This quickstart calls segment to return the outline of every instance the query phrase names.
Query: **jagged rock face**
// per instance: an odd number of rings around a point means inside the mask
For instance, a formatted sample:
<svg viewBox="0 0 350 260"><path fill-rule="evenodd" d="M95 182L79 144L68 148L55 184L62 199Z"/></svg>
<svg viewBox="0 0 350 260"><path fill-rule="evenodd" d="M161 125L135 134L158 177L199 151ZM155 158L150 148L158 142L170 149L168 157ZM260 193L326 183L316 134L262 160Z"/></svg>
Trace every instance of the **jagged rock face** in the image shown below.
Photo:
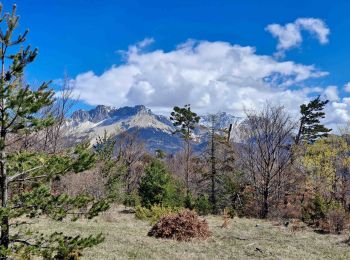
<svg viewBox="0 0 350 260"><path fill-rule="evenodd" d="M95 109L90 111L90 121L95 123L99 122L108 118L110 118L110 112L112 108L110 107L105 106L101 105L98 105Z"/></svg>
<svg viewBox="0 0 350 260"><path fill-rule="evenodd" d="M119 118L119 119L137 115L139 113L141 113L152 114L151 110L147 109L145 106L141 105L138 105L134 107L123 107L118 109L114 109L111 113L112 117L114 117Z"/></svg>
<svg viewBox="0 0 350 260"><path fill-rule="evenodd" d="M84 110L78 110L73 113L71 118L75 121L79 122L83 122L91 120L90 119L90 117L89 112L88 112Z"/></svg>
<svg viewBox="0 0 350 260"><path fill-rule="evenodd" d="M142 105L138 105L133 107L127 107L115 108L102 105L98 105L97 107L88 111L82 110L75 111L67 122L66 126L67 134L70 138L74 138L78 141L84 138L87 138L94 142L97 136L101 136L106 131L117 136L124 131L134 131L136 128L141 138L145 141L147 147L151 150L161 149L168 152L174 152L182 148L182 140L177 136L172 134L175 129L168 117L154 114L151 110ZM207 127L211 125L211 116L203 116L200 122L202 126L195 129L195 147L202 149L204 145L207 134ZM224 112L217 115L217 127L226 128L236 119L231 115Z"/></svg>
<svg viewBox="0 0 350 260"><path fill-rule="evenodd" d="M138 105L134 107L123 107L118 109L109 106L99 105L95 108L88 111L82 110L78 110L74 112L71 117L73 121L80 122L80 123L88 121L95 123L101 122L105 120L110 118L114 118L114 120L118 120L129 117L134 116L142 112L148 114L152 114L151 110L147 109L144 105Z"/></svg>
<svg viewBox="0 0 350 260"><path fill-rule="evenodd" d="M80 110L74 112L71 117L66 123L67 135L70 139L74 139L78 142L84 139L89 139L93 142L106 131L110 134L118 136L122 131L135 131L136 128L142 140L143 138L150 150L160 149L164 147L167 150L176 150L180 145L180 141L178 137L171 134L174 130L172 124L168 118L155 114L149 109L142 105L138 105L133 107L128 107L116 108L100 105L95 108L88 111Z"/></svg>
<svg viewBox="0 0 350 260"><path fill-rule="evenodd" d="M109 118L110 118L110 113L112 109L111 107L106 106L102 105L98 105L96 108L89 111L81 110L76 111L73 113L71 118L75 121L78 122L82 123L83 122L88 121L96 123L106 119Z"/></svg>
<svg viewBox="0 0 350 260"><path fill-rule="evenodd" d="M220 129L226 129L230 126L229 125L237 121L239 118L236 117L228 113L224 112L216 113L215 128ZM203 115L205 116L201 116L200 124L207 127L211 127L212 125L212 120L211 115Z"/></svg>

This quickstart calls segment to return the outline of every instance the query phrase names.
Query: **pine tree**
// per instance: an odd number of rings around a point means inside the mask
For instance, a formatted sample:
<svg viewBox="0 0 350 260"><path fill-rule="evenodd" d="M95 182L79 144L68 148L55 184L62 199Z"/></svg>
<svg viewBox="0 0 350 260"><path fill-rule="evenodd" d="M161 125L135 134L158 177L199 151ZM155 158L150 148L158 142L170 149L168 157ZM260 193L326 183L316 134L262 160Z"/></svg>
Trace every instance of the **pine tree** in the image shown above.
<svg viewBox="0 0 350 260"><path fill-rule="evenodd" d="M15 229L10 233L10 227L19 226L26 223L16 221L18 217L25 216L32 218L45 215L59 221L70 215L75 220L80 214L92 219L97 213L108 208L108 203L104 200L96 201L85 195L70 197L65 194L58 194L50 187L51 181L59 176L67 173L84 171L93 165L95 154L88 148L88 144L81 144L76 148L60 154L48 154L39 152L23 151L18 150L15 146L11 146L13 139L22 136L24 132L28 134L39 131L53 124L52 116L43 117L39 116L41 110L52 104L54 92L48 88L50 82L46 82L35 88L23 83L23 75L25 67L33 62L37 55L37 49L32 50L30 46L26 47L21 46L25 41L28 30L16 37L14 35L20 19L16 14L16 5L14 5L11 13L0 14L0 57L1 63L0 86L0 173L1 203L0 215L1 223L0 250L1 259L5 259L13 253L22 254L23 258L28 259L30 255L36 254L42 256L46 259L55 257L61 259L66 259L71 253L101 242L104 238L100 235L85 238L77 237L68 237L61 233L55 233L50 236L45 236L37 232L31 233L25 232L21 229ZM17 189L19 183L26 183L23 189Z"/></svg>
<svg viewBox="0 0 350 260"><path fill-rule="evenodd" d="M141 199L142 206L149 208L153 205L174 206L180 206L182 202L180 198L176 188L175 183L171 176L166 169L165 165L158 159L154 159L151 163L145 170L145 175L141 179L138 191Z"/></svg>
<svg viewBox="0 0 350 260"><path fill-rule="evenodd" d="M212 213L215 214L217 213L217 197L216 193L217 173L217 169L216 164L217 160L216 156L216 128L217 116L215 115L211 115L211 119L210 140L210 153L211 173L210 177L211 181L211 187L210 198L209 198L212 205Z"/></svg>
<svg viewBox="0 0 350 260"><path fill-rule="evenodd" d="M189 190L190 160L191 144L192 136L193 132L200 119L200 117L195 113L191 111L190 104L187 104L182 108L175 106L171 115L170 119L173 123L173 125L178 129L173 133L178 133L185 142L185 151L186 161L185 174L186 190L188 196L189 194Z"/></svg>
<svg viewBox="0 0 350 260"><path fill-rule="evenodd" d="M94 149L97 155L97 169L99 173L102 177L106 179L105 190L107 195L112 201L116 201L121 199L121 192L123 184L122 182L122 178L124 167L119 164L117 158L115 157L116 143L116 139L115 135L107 134L109 133L105 130L103 135L96 138L96 144L94 145Z"/></svg>
<svg viewBox="0 0 350 260"><path fill-rule="evenodd" d="M232 144L230 141L230 134L232 130L232 124L228 125L228 128L223 129L218 126L218 114L210 115L211 125L209 129L209 133L208 156L208 161L210 164L210 171L208 176L203 176L208 179L210 183L209 194L209 200L211 204L212 214L217 214L219 211L219 199L220 195L223 191L223 179L225 179L227 174L232 174L234 170L233 163L234 165L234 153Z"/></svg>
<svg viewBox="0 0 350 260"><path fill-rule="evenodd" d="M300 107L300 111L301 115L299 129L297 136L295 138L295 143L298 144L302 141L304 141L308 143L312 143L316 140L321 137L326 137L332 129L327 128L322 124L320 123L320 119L325 118L325 112L323 111L325 106L329 101L329 100L322 101L319 95L318 97L310 101L307 105L303 104Z"/></svg>

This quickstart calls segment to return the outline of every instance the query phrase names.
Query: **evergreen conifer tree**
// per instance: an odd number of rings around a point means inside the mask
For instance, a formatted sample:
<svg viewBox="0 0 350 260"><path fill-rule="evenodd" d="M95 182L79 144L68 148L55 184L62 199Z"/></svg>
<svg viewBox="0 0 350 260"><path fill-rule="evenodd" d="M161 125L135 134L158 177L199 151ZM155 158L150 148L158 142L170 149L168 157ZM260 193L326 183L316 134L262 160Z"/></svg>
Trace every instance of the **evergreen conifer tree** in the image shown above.
<svg viewBox="0 0 350 260"><path fill-rule="evenodd" d="M190 104L187 104L182 108L175 106L171 115L170 119L173 123L173 125L178 129L173 133L178 133L185 142L185 154L186 158L185 175L186 188L187 196L189 193L189 188L190 162L191 142L192 138L192 134L194 130L200 119L200 118L195 112L191 111Z"/></svg>
<svg viewBox="0 0 350 260"><path fill-rule="evenodd" d="M0 219L1 223L0 248L1 259L7 259L9 255L15 254L23 259L29 259L31 255L40 255L47 259L68 259L71 254L101 242L103 239L102 235L92 236L86 238L65 236L64 234L56 232L51 235L46 236L36 232L30 232L19 227L27 223L17 219L22 216L33 218L44 215L56 220L61 220L69 216L75 219L79 216L83 215L89 218L96 216L99 212L108 208L108 204L105 200L95 201L90 197L83 195L71 197L65 194L57 194L50 186L52 180L70 172L81 172L91 167L94 162L94 153L88 148L88 144L82 144L75 148L64 153L56 154L49 154L37 151L21 150L11 145L16 138L22 136L24 132L28 134L35 132L39 132L53 123L52 117L39 117L40 111L44 108L52 104L54 93L49 87L48 81L35 88L23 83L23 75L25 67L33 62L37 55L38 50L21 46L25 41L28 30L15 37L15 30L19 22L19 18L16 14L16 5L14 5L11 13L0 14L0 59L1 63L0 86L0 178L1 200ZM19 183L26 183L25 189L17 189ZM9 232L13 226L18 227Z"/></svg>
<svg viewBox="0 0 350 260"><path fill-rule="evenodd" d="M166 169L165 165L158 159L154 159L149 166L145 169L145 175L141 179L140 185L138 190L141 198L141 202L143 206L149 208L153 205L174 206L181 206L181 200L179 195L177 192L177 188L174 181L171 176Z"/></svg>
<svg viewBox="0 0 350 260"><path fill-rule="evenodd" d="M295 139L295 143L298 144L302 141L309 143L313 143L317 139L321 137L326 137L332 129L327 128L322 124L320 123L320 119L325 117L324 107L330 100L326 100L322 101L319 96L312 100L307 104L302 104L300 107L301 119L300 117L299 129L298 133Z"/></svg>

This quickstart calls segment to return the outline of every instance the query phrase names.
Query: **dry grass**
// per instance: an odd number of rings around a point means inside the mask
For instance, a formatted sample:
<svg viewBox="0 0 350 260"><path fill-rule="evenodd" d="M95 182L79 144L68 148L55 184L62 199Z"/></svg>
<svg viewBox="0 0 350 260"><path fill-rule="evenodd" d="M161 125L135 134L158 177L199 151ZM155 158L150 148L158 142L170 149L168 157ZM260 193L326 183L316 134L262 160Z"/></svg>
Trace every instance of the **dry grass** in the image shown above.
<svg viewBox="0 0 350 260"><path fill-rule="evenodd" d="M83 252L83 259L350 259L350 246L343 242L348 238L349 234L337 235L326 235L318 234L309 229L292 232L291 228L286 228L282 226L277 226L271 222L253 219L232 219L226 229L221 228L223 218L210 216L206 218L213 235L205 241L194 240L190 242L180 242L172 240L155 239L146 235L151 227L148 222L135 219L134 215L130 213L123 213L121 208L115 208L94 220L80 220L76 222L60 223L43 220L38 221L35 225L45 232L52 232L58 230L71 234L90 234L102 232L107 239L101 244Z"/></svg>

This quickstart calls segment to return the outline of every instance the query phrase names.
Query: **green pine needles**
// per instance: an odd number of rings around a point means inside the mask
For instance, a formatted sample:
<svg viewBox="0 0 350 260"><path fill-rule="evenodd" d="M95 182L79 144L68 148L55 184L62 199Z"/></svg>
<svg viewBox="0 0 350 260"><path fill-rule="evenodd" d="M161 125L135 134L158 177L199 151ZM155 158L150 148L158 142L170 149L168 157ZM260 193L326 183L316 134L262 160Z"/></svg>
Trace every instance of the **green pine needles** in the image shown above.
<svg viewBox="0 0 350 260"><path fill-rule="evenodd" d="M32 255L38 255L48 259L73 259L74 254L79 254L84 248L93 246L103 241L102 234L85 238L65 236L61 232L46 236L29 230L27 225L31 218L45 216L60 221L67 218L74 220L82 216L92 218L109 207L107 200L96 201L87 195L81 195L74 197L58 193L53 188L52 183L61 176L70 173L82 172L92 167L95 161L95 154L86 143L80 145L75 148L58 153L47 154L36 149L30 149L27 144L18 146L24 136L28 136L33 133L38 133L55 122L51 115L42 116L41 111L52 104L54 93L49 87L50 82L45 82L36 88L24 83L23 76L26 67L35 60L38 50L23 46L28 30L21 34L15 36L15 31L19 23L19 17L16 13L16 6L14 5L11 13L2 13L2 6L0 6L0 57L1 64L0 83L0 183L1 195L0 224L1 228L0 243L0 259L6 259L10 256L14 256L27 259ZM21 221L17 220L21 216Z"/></svg>
<svg viewBox="0 0 350 260"><path fill-rule="evenodd" d="M192 135L196 127L199 122L200 118L196 113L191 110L190 104L186 104L183 108L176 106L173 108L173 112L171 112L170 120L171 120L173 124L176 129L174 134L179 134L184 141L185 145L184 149L186 160L185 172L185 176L186 192L187 196L190 196L190 189L189 185L190 181L190 176L191 168L190 170L191 150L191 145Z"/></svg>
<svg viewBox="0 0 350 260"><path fill-rule="evenodd" d="M319 138L323 137L327 137L329 132L333 130L326 127L319 121L325 117L325 112L323 111L325 106L330 100L326 100L322 101L319 96L312 100L307 104L302 104L300 107L300 111L301 115L299 129L298 133L295 139L295 143L298 144L302 141L309 143L313 143Z"/></svg>

